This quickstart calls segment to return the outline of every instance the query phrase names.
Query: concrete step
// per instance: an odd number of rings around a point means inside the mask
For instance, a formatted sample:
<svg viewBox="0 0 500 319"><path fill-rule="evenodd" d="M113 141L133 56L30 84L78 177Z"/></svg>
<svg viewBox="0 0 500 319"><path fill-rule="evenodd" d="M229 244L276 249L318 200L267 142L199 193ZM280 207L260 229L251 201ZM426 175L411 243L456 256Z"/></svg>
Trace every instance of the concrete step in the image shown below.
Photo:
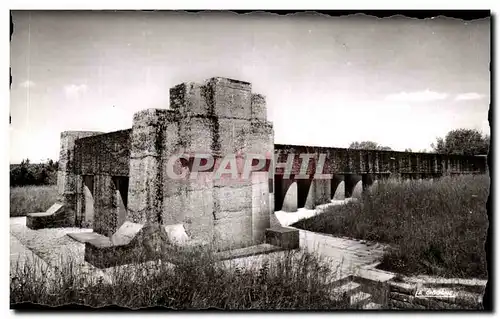
<svg viewBox="0 0 500 319"><path fill-rule="evenodd" d="M372 297L371 294L360 291L350 296L350 305L356 308L363 308L372 301Z"/></svg>
<svg viewBox="0 0 500 319"><path fill-rule="evenodd" d="M361 291L361 285L357 283L353 282L348 282L332 290L332 294L335 299L337 299L345 297L350 297L357 293Z"/></svg>
<svg viewBox="0 0 500 319"><path fill-rule="evenodd" d="M237 249L230 250L219 252L215 254L215 258L221 261L223 260L234 259L252 256L264 254L269 254L275 252L287 250L278 246L267 244L258 244L260 245L255 245Z"/></svg>
<svg viewBox="0 0 500 319"><path fill-rule="evenodd" d="M363 309L368 310L377 310L382 309L383 305L382 305L374 302L370 302L364 306Z"/></svg>
<svg viewBox="0 0 500 319"><path fill-rule="evenodd" d="M344 274L342 275L338 275L338 276L335 280L330 283L330 287L334 288L339 287L348 283L353 282L352 277L352 275L348 274Z"/></svg>

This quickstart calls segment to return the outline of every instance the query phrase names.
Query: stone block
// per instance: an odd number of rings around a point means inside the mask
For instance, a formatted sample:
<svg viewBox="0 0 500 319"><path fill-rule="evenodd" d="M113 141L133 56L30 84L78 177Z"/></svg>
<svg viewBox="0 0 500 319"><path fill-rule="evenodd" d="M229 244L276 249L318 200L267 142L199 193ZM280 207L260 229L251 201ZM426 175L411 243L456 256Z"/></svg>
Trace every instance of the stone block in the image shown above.
<svg viewBox="0 0 500 319"><path fill-rule="evenodd" d="M168 239L162 226L157 224L151 225L131 225L127 223L122 226L124 230L122 234L123 238L114 240L124 244L114 244L112 240L108 237L95 233L94 238L88 240L85 244L85 261L98 268L108 268L126 264L143 262L153 260L158 260L170 257Z"/></svg>
<svg viewBox="0 0 500 319"><path fill-rule="evenodd" d="M162 142L163 140L162 151L162 156L168 159L169 156L176 154L179 150L179 146L180 138L184 134L180 132L180 127L177 121L166 120L165 123L165 127L163 131L163 135Z"/></svg>
<svg viewBox="0 0 500 319"><path fill-rule="evenodd" d="M206 218L213 219L213 214L212 214L214 205L213 194L212 189L204 189L206 190L189 191L181 195L185 197L185 203L186 203L184 216L184 220L191 223L197 223L198 219L202 219ZM207 227L210 225L206 225Z"/></svg>
<svg viewBox="0 0 500 319"><path fill-rule="evenodd" d="M217 120L209 117L194 117L181 123L181 129L183 137L186 141L180 144L184 144L184 152L196 154L196 153L211 154L219 150L218 141L218 133Z"/></svg>
<svg viewBox="0 0 500 319"><path fill-rule="evenodd" d="M118 225L118 208L116 204L116 190L111 176L107 175L96 175L94 178L94 213L93 228L94 232L107 236L111 236L117 229Z"/></svg>
<svg viewBox="0 0 500 319"><path fill-rule="evenodd" d="M132 130L128 129L79 139L75 143L75 157L76 173L82 175L108 174L113 175L128 175L130 152L130 137Z"/></svg>
<svg viewBox="0 0 500 319"><path fill-rule="evenodd" d="M274 134L273 125L269 121L258 120L252 119L250 127L250 132L245 149L245 153L250 153L264 155L268 155L272 158L274 154Z"/></svg>
<svg viewBox="0 0 500 319"><path fill-rule="evenodd" d="M71 194L76 193L76 177L75 173L58 170L57 175L57 182L58 194L62 194L69 193Z"/></svg>
<svg viewBox="0 0 500 319"><path fill-rule="evenodd" d="M241 119L235 119L220 118L218 121L218 134L220 146L220 153L222 156L226 154L232 154L243 153L247 148L250 142L249 139L251 138L250 133L250 128L251 124L249 120Z"/></svg>
<svg viewBox="0 0 500 319"><path fill-rule="evenodd" d="M252 96L251 89L251 84L246 82L224 78L213 78L208 80L206 84L208 93L213 104L213 116L214 115L221 118L236 118L249 120L252 114L251 109L251 100ZM209 107L212 107L210 104L209 102Z"/></svg>
<svg viewBox="0 0 500 319"><path fill-rule="evenodd" d="M26 222L26 226L31 229L35 230L45 228L71 227L74 226L74 211L69 210L61 203L55 203L45 212L33 213L27 214Z"/></svg>
<svg viewBox="0 0 500 319"><path fill-rule="evenodd" d="M315 181L310 181L310 186L308 190L307 197L304 206L304 208L309 209L314 209L316 206L316 183L313 182ZM300 196L301 196L300 192L299 195Z"/></svg>
<svg viewBox="0 0 500 319"><path fill-rule="evenodd" d="M335 200L344 200L345 198L345 182L343 181L341 181L337 186L334 193L333 198Z"/></svg>
<svg viewBox="0 0 500 319"><path fill-rule="evenodd" d="M115 233L110 238L112 245L126 245L130 243L137 235L142 229L144 225L136 223L134 223L126 221L123 225L121 225Z"/></svg>
<svg viewBox="0 0 500 319"><path fill-rule="evenodd" d="M205 190L191 191L187 191L181 194L164 198L164 208L162 212L162 224L183 224L188 235L194 239L201 239L209 242L212 240L213 224L213 196L211 188Z"/></svg>
<svg viewBox="0 0 500 319"><path fill-rule="evenodd" d="M102 132L90 131L63 131L60 136L60 149L58 166L58 170L61 171L73 172L75 169L75 143L77 139L103 134Z"/></svg>
<svg viewBox="0 0 500 319"><path fill-rule="evenodd" d="M297 182L293 182L288 189L284 197L282 208L283 211L288 212L296 212L298 207L298 191Z"/></svg>
<svg viewBox="0 0 500 319"><path fill-rule="evenodd" d="M331 199L331 191L330 193L331 185L331 181L328 179L314 179L313 182L315 195L314 193L315 200L315 204L318 205L324 204L326 203L330 203Z"/></svg>
<svg viewBox="0 0 500 319"><path fill-rule="evenodd" d="M268 180L269 176L268 172L253 172L251 176L252 182L252 230L254 243L260 243L265 241L265 229L270 228L270 208L269 185Z"/></svg>
<svg viewBox="0 0 500 319"><path fill-rule="evenodd" d="M130 155L132 158L136 158L144 156L161 156L161 151L158 146L162 144L162 130L160 127L150 126L134 125L131 135L131 144Z"/></svg>
<svg viewBox="0 0 500 319"><path fill-rule="evenodd" d="M268 213L266 216L259 216L253 215L252 218L252 229L253 243L256 244L260 244L265 242L265 238L266 230L267 229L271 227L271 219Z"/></svg>
<svg viewBox="0 0 500 319"><path fill-rule="evenodd" d="M216 214L220 211L232 211L230 212L240 211L244 209L250 209L252 206L252 186L237 187L233 187L227 186L225 187L214 187L213 191L216 208L214 213Z"/></svg>
<svg viewBox="0 0 500 319"><path fill-rule="evenodd" d="M277 246L282 247L286 249L294 249L299 248L299 230L286 227L278 227L276 228L271 228L266 230L266 243Z"/></svg>
<svg viewBox="0 0 500 319"><path fill-rule="evenodd" d="M168 225L164 226L169 241L175 244L182 245L188 242L189 240L189 236L188 236L184 227L183 224L176 224L172 225Z"/></svg>
<svg viewBox="0 0 500 319"><path fill-rule="evenodd" d="M189 115L207 115L210 113L209 106L207 102L207 91L205 86L197 83L191 82L180 84L170 89L170 107L174 110L178 111L182 116Z"/></svg>
<svg viewBox="0 0 500 319"><path fill-rule="evenodd" d="M162 184L160 172L158 168L160 167L159 159L152 156L148 156L140 159L134 158L130 158L130 173L128 199L128 210L129 212L127 220L135 222L143 223L153 217L149 216L155 212L162 199L158 197L162 194Z"/></svg>
<svg viewBox="0 0 500 319"><path fill-rule="evenodd" d="M216 220L214 222L214 244L219 250L223 250L239 248L251 245L252 243L252 218L250 208L234 218L230 217Z"/></svg>
<svg viewBox="0 0 500 319"><path fill-rule="evenodd" d="M252 118L253 119L257 119L266 120L267 118L267 113L266 100L264 96L260 94L252 94L251 100Z"/></svg>

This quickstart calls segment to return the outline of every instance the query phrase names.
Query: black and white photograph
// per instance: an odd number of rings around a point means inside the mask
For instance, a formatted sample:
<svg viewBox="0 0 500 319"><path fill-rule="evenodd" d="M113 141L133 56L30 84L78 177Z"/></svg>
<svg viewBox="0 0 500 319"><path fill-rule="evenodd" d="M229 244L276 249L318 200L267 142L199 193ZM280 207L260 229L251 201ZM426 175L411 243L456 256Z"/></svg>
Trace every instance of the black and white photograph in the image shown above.
<svg viewBox="0 0 500 319"><path fill-rule="evenodd" d="M482 312L492 309L484 294L491 289L492 193L492 18L490 10L427 12L366 12L183 10L36 10L10 10L9 165L10 309L102 309L215 310L403 312L457 311Z"/></svg>

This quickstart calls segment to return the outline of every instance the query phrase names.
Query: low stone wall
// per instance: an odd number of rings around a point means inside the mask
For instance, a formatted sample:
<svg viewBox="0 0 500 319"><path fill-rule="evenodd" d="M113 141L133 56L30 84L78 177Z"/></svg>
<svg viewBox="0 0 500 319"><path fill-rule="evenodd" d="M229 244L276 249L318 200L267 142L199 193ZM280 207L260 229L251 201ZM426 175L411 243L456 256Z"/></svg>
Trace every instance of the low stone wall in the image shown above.
<svg viewBox="0 0 500 319"><path fill-rule="evenodd" d="M432 310L483 310L482 301L487 280L471 279L445 278L426 276L407 277L390 272L384 271L374 268L378 264L373 264L366 267L362 267L355 271L352 280L356 283L361 284L361 290L372 295L372 300L378 304L383 309Z"/></svg>
<svg viewBox="0 0 500 319"><path fill-rule="evenodd" d="M424 284L401 282L389 281L388 284L389 289L388 308L407 309L437 309L458 309L462 310L467 309L482 309L482 292L467 291L471 288L459 284L447 286L436 284Z"/></svg>

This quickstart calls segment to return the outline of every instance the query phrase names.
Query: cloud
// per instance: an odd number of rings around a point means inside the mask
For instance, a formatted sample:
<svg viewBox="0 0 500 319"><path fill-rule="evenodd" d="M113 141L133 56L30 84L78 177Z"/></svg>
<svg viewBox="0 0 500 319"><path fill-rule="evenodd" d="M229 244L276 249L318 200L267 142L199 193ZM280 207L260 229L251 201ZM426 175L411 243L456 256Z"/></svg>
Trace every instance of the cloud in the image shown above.
<svg viewBox="0 0 500 319"><path fill-rule="evenodd" d="M484 96L484 95L476 93L477 92L468 92L470 93L465 93L459 94L455 97L455 101L459 101L474 100L478 100L483 98Z"/></svg>
<svg viewBox="0 0 500 319"><path fill-rule="evenodd" d="M65 93L67 98L72 99L77 99L83 94L87 91L87 86L86 84L74 85L76 84L72 84L70 85L66 85L64 88Z"/></svg>
<svg viewBox="0 0 500 319"><path fill-rule="evenodd" d="M26 88L30 88L34 86L35 86L35 82L28 80L25 81L21 83L20 84L21 87Z"/></svg>
<svg viewBox="0 0 500 319"><path fill-rule="evenodd" d="M402 92L388 95L386 98L387 101L408 102L426 102L446 99L448 96L448 94L431 91L428 88L424 91L408 92Z"/></svg>

